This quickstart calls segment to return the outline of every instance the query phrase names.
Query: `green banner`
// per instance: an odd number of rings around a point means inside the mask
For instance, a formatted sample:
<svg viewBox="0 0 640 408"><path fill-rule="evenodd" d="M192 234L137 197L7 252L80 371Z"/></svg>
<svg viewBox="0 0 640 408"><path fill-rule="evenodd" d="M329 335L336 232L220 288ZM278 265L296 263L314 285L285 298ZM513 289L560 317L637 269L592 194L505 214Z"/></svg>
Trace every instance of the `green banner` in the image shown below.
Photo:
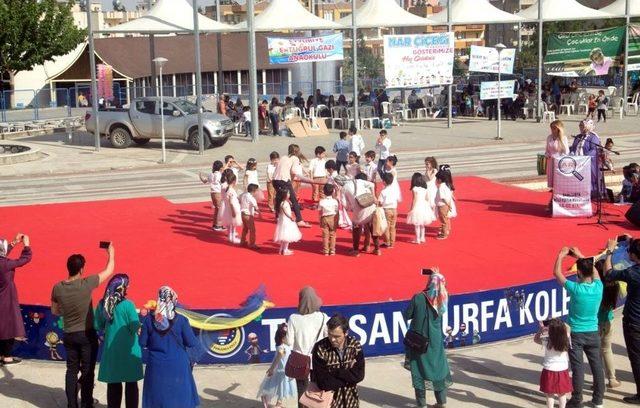
<svg viewBox="0 0 640 408"><path fill-rule="evenodd" d="M605 75L609 73L611 68L619 66L624 48L625 27L617 27L612 29L584 32L559 33L551 35L548 40L547 53L544 59L544 67L547 74L556 76L575 77Z"/></svg>
<svg viewBox="0 0 640 408"><path fill-rule="evenodd" d="M636 71L640 70L640 25L630 25L629 38L629 51L628 55L629 71Z"/></svg>

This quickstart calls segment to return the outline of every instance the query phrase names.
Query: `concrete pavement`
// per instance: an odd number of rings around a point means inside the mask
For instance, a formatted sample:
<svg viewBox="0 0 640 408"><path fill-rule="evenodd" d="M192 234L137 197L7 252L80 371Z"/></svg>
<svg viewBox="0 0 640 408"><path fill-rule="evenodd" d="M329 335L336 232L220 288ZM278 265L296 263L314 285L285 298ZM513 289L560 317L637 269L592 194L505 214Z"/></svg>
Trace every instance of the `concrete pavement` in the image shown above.
<svg viewBox="0 0 640 408"><path fill-rule="evenodd" d="M543 351L530 337L515 340L448 351L454 384L449 391L448 407L522 408L527 407L540 407L545 405L544 395L538 391ZM29 407L48 408L65 407L64 380L64 363L26 361L21 364L0 369L0 407L25 408ZM268 366L264 364L255 366L197 366L194 371L202 407L229 408L258 408L262 406L256 398L257 389ZM403 356L367 359L366 378L360 386L361 408L379 407L398 408L415 406L409 373L401 365ZM621 318L618 312L614 325L615 329L613 350L618 379L622 382L622 387L606 391L604 408L625 407L620 398L636 392L622 336ZM101 407L106 406L106 385L98 382L95 395L101 403ZM584 401L590 401L591 376L587 374ZM435 403L433 395L428 395L428 403ZM290 401L285 407L295 407Z"/></svg>

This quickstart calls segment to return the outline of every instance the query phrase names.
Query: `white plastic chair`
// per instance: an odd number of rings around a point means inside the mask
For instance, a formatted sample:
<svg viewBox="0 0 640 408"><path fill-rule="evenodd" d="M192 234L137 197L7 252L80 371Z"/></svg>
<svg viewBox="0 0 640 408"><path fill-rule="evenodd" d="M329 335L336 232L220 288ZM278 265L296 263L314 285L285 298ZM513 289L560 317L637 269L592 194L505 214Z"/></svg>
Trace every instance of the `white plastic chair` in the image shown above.
<svg viewBox="0 0 640 408"><path fill-rule="evenodd" d="M374 121L380 121L379 117L375 116L375 109L371 106L364 106L359 108L360 120L360 125L362 129L367 122L369 124L369 128L372 129L374 125Z"/></svg>
<svg viewBox="0 0 640 408"><path fill-rule="evenodd" d="M546 122L550 123L556 120L556 116L554 111L549 110L548 105L545 101L543 103L542 123Z"/></svg>
<svg viewBox="0 0 640 408"><path fill-rule="evenodd" d="M582 113L585 115L588 113L588 95L583 93L579 97L577 112L578 115Z"/></svg>
<svg viewBox="0 0 640 408"><path fill-rule="evenodd" d="M340 106L335 106L331 108L331 127L335 129L336 128L336 124L339 125L339 128L344 129L346 110L344 107Z"/></svg>
<svg viewBox="0 0 640 408"><path fill-rule="evenodd" d="M559 113L562 114L564 110L568 116L571 116L574 112L575 103L574 98L574 93L570 94L569 101L564 104L563 103L560 107Z"/></svg>
<svg viewBox="0 0 640 408"><path fill-rule="evenodd" d="M352 123L353 123L355 127L355 108L351 107L346 109L347 117L347 127L350 127Z"/></svg>
<svg viewBox="0 0 640 408"><path fill-rule="evenodd" d="M630 110L634 110L634 115L637 116L638 114L638 100L640 96L640 92L636 92L633 96L631 102L627 102L625 111L628 116Z"/></svg>

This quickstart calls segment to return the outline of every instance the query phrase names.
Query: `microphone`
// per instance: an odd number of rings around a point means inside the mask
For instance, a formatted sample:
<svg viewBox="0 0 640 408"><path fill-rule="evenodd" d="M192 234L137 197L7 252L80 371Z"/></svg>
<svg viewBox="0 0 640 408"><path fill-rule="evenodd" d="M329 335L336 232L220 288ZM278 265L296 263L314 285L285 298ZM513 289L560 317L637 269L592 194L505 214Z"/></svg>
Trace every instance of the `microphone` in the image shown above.
<svg viewBox="0 0 640 408"><path fill-rule="evenodd" d="M571 137L575 139L579 138L583 138L587 135L580 134L578 135L572 135Z"/></svg>

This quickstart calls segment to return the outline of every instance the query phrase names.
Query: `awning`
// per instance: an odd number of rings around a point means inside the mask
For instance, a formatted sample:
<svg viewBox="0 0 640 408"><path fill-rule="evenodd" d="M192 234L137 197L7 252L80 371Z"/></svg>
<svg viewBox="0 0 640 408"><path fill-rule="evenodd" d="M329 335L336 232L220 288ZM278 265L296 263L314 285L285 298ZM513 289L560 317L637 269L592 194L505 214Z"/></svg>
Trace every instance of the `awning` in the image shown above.
<svg viewBox="0 0 640 408"><path fill-rule="evenodd" d="M609 18L612 16L605 12L587 7L579 3L575 0L542 0L542 9L543 21L555 21L576 20ZM528 21L538 21L538 2L537 2L516 14Z"/></svg>
<svg viewBox="0 0 640 408"><path fill-rule="evenodd" d="M411 13L402 8L395 0L369 0L356 10L356 24L358 28L402 27L408 27L434 25L434 21ZM350 14L337 21L344 26L351 26L352 22L352 16Z"/></svg>
<svg viewBox="0 0 640 408"><path fill-rule="evenodd" d="M600 11L608 13L614 16L621 17L625 17L626 9L626 0L618 0L606 7L600 9ZM636 0L629 0L630 16L640 16L640 2Z"/></svg>
<svg viewBox="0 0 640 408"><path fill-rule="evenodd" d="M255 16L254 25L256 31L279 31L341 29L346 28L335 22L321 18L311 13L297 0L272 0L269 5L259 14ZM246 21L233 26L235 29L247 31L248 27Z"/></svg>
<svg viewBox="0 0 640 408"><path fill-rule="evenodd" d="M451 24L489 24L510 23L524 21L521 17L515 15L501 10L489 3L489 0L451 0ZM447 7L444 7L442 11L431 16L429 18L435 21L440 25L447 25Z"/></svg>
<svg viewBox="0 0 640 408"><path fill-rule="evenodd" d="M193 19L193 8L188 0L158 0L156 4L152 7L148 14L127 22L95 32L108 33L129 33L152 34L161 34L193 32L194 28ZM203 15L198 14L199 31L204 32L226 32L236 30L233 26L215 21Z"/></svg>

